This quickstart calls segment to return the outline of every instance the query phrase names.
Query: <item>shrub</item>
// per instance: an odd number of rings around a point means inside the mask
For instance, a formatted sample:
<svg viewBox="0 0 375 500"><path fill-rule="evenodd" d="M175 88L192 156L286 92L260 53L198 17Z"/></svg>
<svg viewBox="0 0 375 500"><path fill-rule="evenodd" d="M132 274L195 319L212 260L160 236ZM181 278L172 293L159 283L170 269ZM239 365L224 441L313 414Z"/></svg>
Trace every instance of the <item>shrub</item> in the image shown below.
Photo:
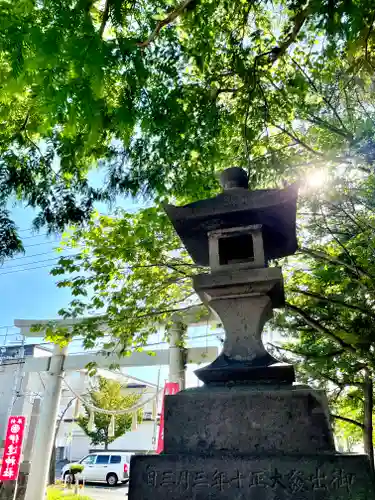
<svg viewBox="0 0 375 500"><path fill-rule="evenodd" d="M70 467L70 472L74 475L78 473L81 473L84 469L84 465L80 464L72 464Z"/></svg>
<svg viewBox="0 0 375 500"><path fill-rule="evenodd" d="M69 469L69 471L72 477L72 483L75 484L77 483L76 476L77 474L82 472L84 469L84 465L80 464L72 464Z"/></svg>

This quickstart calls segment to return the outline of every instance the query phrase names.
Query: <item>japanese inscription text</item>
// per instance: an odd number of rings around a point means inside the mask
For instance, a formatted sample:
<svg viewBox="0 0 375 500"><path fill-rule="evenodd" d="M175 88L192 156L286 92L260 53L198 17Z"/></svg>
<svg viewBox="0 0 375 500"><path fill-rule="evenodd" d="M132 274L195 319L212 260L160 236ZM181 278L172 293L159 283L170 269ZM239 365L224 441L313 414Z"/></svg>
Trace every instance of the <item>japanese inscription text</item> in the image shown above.
<svg viewBox="0 0 375 500"><path fill-rule="evenodd" d="M177 489L181 491L197 491L201 489L212 489L218 491L223 491L227 489L244 489L251 490L255 488L271 489L276 491L282 489L290 493L313 492L323 491L328 492L339 491L350 493L355 480L355 475L342 469L335 469L328 474L318 467L312 475L301 470L293 469L287 472L281 472L279 468L263 469L256 470L246 473L236 469L231 472L226 472L216 469L210 472L198 470L161 470L149 469L144 477L147 486L151 488L162 488Z"/></svg>

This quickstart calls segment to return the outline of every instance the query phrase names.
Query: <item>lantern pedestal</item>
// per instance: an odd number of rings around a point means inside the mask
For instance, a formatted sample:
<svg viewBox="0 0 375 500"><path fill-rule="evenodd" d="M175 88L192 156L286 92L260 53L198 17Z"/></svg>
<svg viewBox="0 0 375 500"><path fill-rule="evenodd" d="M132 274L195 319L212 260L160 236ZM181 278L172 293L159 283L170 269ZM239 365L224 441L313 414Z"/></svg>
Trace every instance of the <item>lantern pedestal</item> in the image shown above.
<svg viewBox="0 0 375 500"><path fill-rule="evenodd" d="M215 313L222 323L226 334L223 350L219 357L208 366L196 371L196 376L206 384L233 382L265 382L292 383L294 379L294 370L292 366L280 363L265 350L262 340L262 333L264 325L272 316L272 308L282 306L284 302L283 283L281 268L265 268L257 269L243 266L239 269L235 266L229 266L232 268L195 276L193 280L195 290L203 302Z"/></svg>

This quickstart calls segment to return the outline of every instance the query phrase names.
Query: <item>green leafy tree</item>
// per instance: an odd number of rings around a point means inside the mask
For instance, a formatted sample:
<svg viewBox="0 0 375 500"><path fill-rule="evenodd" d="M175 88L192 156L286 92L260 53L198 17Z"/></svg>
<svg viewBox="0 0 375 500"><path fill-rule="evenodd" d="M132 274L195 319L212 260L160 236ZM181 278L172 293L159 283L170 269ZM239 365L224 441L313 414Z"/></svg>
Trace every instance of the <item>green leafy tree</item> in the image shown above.
<svg viewBox="0 0 375 500"><path fill-rule="evenodd" d="M114 436L108 436L111 416L99 412L95 412L94 420L95 426L94 430L88 431L89 416L90 410L86 408L86 416L80 416L77 421L78 424L90 439L92 445L104 445L104 449L108 449L109 444L126 433L131 428L132 420L132 414L123 414L115 416L115 421ZM89 391L88 396L88 401L94 406L106 410L122 410L133 407L140 399L140 395L136 393L123 394L124 387L119 383L99 376L98 387ZM143 417L143 412L141 409L137 411L137 418L140 423Z"/></svg>
<svg viewBox="0 0 375 500"><path fill-rule="evenodd" d="M167 330L173 315L195 314L197 318L205 311L192 288L191 278L193 274L204 271L192 262L165 213L157 208L148 208L132 214L120 210L117 217L97 216L91 219L87 227L79 229L66 236L65 244L78 252L73 256L60 258L58 265L53 271L54 275L62 277L57 286L69 288L74 297L69 306L59 312L65 318L85 318L71 328L62 328L51 322L46 331L47 336L56 341L62 341L75 335L82 335L85 348L92 348L98 339L110 336L103 349L115 349L121 354L126 354L131 349L142 349L150 335L160 329L162 325Z"/></svg>
<svg viewBox="0 0 375 500"><path fill-rule="evenodd" d="M334 392L331 387L330 394L330 405L333 419L335 433L339 441L345 444L347 450L350 452L354 444L364 444L364 386L349 387L341 391L341 388L335 387Z"/></svg>
<svg viewBox="0 0 375 500"><path fill-rule="evenodd" d="M300 361L300 378L323 387L330 391L332 408L340 422L353 423L363 431L363 439L366 452L373 458L372 416L373 412L373 384L375 365L374 350L375 346L374 311L373 293L375 284L375 207L374 200L375 189L374 176L346 171L339 176L333 175L328 189L320 191L301 207L300 227L301 241L300 255L290 259L286 269L286 288L287 296L286 311L277 316L277 326L295 339L289 344L281 348Z"/></svg>
<svg viewBox="0 0 375 500"><path fill-rule="evenodd" d="M368 1L350 2L286 1L266 2L187 0L174 4L167 0L127 1L63 0L18 0L0 5L0 83L1 87L0 108L0 209L14 197L39 210L34 226L60 229L71 221L82 223L88 219L96 201L111 201L118 195L148 195L157 200L173 197L192 200L217 190L214 173L233 163L249 169L253 186L274 183L282 174L294 175L313 162L350 162L354 155L365 166L372 161L374 148L373 127L373 75L374 56L373 3ZM97 166L103 167L107 173L105 181L95 188L89 181L89 171Z"/></svg>
<svg viewBox="0 0 375 500"><path fill-rule="evenodd" d="M359 364L357 358L350 354L346 355L338 348L336 344L328 339L318 339L314 331L308 332L308 328L304 325L297 326L298 321L291 320L291 314L285 313L289 324L284 330L288 331L289 343L288 339L281 345L273 346L276 356L286 361L293 362L296 367L298 380L316 388L325 390L327 394L336 436L343 442L350 446L362 442L366 453L372 456L373 442L373 416L374 410L373 401L374 393L372 372ZM292 334L293 340L289 340Z"/></svg>

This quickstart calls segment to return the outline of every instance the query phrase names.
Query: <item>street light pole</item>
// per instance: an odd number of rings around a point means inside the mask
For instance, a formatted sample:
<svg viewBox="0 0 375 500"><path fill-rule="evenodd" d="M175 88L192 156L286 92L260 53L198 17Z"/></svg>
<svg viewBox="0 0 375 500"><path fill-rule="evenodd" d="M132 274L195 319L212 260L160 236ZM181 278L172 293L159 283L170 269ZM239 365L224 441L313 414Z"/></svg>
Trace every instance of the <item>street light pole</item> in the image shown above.
<svg viewBox="0 0 375 500"><path fill-rule="evenodd" d="M26 493L25 500L44 500L48 476L49 466L52 450L54 443L55 430L61 394L64 364L67 347L62 348L55 346L46 375L45 391L39 420L36 432L34 447Z"/></svg>

